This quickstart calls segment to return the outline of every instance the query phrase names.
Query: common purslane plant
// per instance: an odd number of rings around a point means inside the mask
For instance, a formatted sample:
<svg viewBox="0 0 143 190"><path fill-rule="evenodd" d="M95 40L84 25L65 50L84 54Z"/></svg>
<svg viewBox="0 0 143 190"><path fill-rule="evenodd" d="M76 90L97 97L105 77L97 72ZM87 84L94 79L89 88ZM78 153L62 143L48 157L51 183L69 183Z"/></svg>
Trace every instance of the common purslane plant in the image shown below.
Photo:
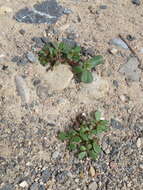
<svg viewBox="0 0 143 190"><path fill-rule="evenodd" d="M71 47L63 42L58 43L56 42L49 42L40 50L38 54L40 63L44 66L49 65L52 70L53 65L54 66L60 64L69 64L72 68L72 69L75 74L79 78L81 82L87 83L91 83L93 81L92 70L98 65L103 63L103 59L102 56L99 55L91 58L92 59L85 60L85 58L83 58L82 50L80 46Z"/></svg>
<svg viewBox="0 0 143 190"><path fill-rule="evenodd" d="M108 130L108 121L106 120L102 120L101 117L101 113L97 111L87 120L86 118L82 119L74 124L73 129L70 130L66 132L60 132L58 136L62 141L67 141L67 146L70 151L74 151L77 155L79 159L84 159L85 157L89 157L94 160L96 160L102 150L102 149L99 144L99 134L100 134ZM76 123L76 127L75 125Z"/></svg>

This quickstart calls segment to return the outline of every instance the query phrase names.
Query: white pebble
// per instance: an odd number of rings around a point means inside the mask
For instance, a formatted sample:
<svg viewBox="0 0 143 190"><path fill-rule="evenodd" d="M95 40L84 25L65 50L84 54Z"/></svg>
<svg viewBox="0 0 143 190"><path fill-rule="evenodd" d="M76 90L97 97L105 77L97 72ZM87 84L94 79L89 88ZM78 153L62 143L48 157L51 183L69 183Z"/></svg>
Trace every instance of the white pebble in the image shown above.
<svg viewBox="0 0 143 190"><path fill-rule="evenodd" d="M18 185L23 188L28 187L28 183L25 181L22 182Z"/></svg>

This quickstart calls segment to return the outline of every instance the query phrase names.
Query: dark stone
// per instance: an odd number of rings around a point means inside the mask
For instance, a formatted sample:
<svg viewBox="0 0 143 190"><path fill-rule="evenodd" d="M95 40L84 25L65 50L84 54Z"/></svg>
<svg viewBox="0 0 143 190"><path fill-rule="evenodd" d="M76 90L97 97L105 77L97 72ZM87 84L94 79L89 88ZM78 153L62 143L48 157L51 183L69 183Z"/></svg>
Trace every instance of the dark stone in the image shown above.
<svg viewBox="0 0 143 190"><path fill-rule="evenodd" d="M14 62L19 62L21 58L18 56L14 56L16 57L13 57L11 61Z"/></svg>
<svg viewBox="0 0 143 190"><path fill-rule="evenodd" d="M44 43L40 37L33 37L32 40L33 41L36 43L36 47L41 48L43 47L45 43Z"/></svg>
<svg viewBox="0 0 143 190"><path fill-rule="evenodd" d="M41 39L43 43L47 44L48 42L49 44L49 39L45 37L42 37Z"/></svg>
<svg viewBox="0 0 143 190"><path fill-rule="evenodd" d="M24 65L28 64L28 62L27 58L22 58L16 63L19 65Z"/></svg>
<svg viewBox="0 0 143 190"><path fill-rule="evenodd" d="M35 4L33 8L32 9L28 8L27 7L18 11L14 17L18 22L31 23L37 24L44 23L52 24L56 22L60 16L62 16L64 10L65 9L61 7L63 6L57 5L59 4L55 1L57 0L47 0L43 2L38 4Z"/></svg>
<svg viewBox="0 0 143 190"><path fill-rule="evenodd" d="M46 190L45 186L43 185L39 185L39 189L37 190Z"/></svg>
<svg viewBox="0 0 143 190"><path fill-rule="evenodd" d="M100 9L107 9L107 5L102 5L101 4Z"/></svg>
<svg viewBox="0 0 143 190"><path fill-rule="evenodd" d="M62 171L56 175L56 179L58 182L63 184L64 183L68 180L68 178L67 171Z"/></svg>
<svg viewBox="0 0 143 190"><path fill-rule="evenodd" d="M113 84L117 89L119 86L118 81L114 80L113 79Z"/></svg>
<svg viewBox="0 0 143 190"><path fill-rule="evenodd" d="M131 41L136 40L134 39L136 38L131 35L127 35L127 40Z"/></svg>
<svg viewBox="0 0 143 190"><path fill-rule="evenodd" d="M140 4L140 0L132 0L132 3L139 6Z"/></svg>
<svg viewBox="0 0 143 190"><path fill-rule="evenodd" d="M33 85L36 86L41 83L40 79L36 79L33 81Z"/></svg>
<svg viewBox="0 0 143 190"><path fill-rule="evenodd" d="M123 129L123 125L118 121L113 119L111 119L111 126L116 129L122 130Z"/></svg>
<svg viewBox="0 0 143 190"><path fill-rule="evenodd" d="M19 33L22 35L23 35L27 32L23 29L21 29L20 31L19 29Z"/></svg>
<svg viewBox="0 0 143 190"><path fill-rule="evenodd" d="M2 70L4 70L4 71L8 69L8 66L4 65L2 66Z"/></svg>
<svg viewBox="0 0 143 190"><path fill-rule="evenodd" d="M51 172L47 169L45 169L42 173L42 179L43 183L45 183L49 180L51 176Z"/></svg>

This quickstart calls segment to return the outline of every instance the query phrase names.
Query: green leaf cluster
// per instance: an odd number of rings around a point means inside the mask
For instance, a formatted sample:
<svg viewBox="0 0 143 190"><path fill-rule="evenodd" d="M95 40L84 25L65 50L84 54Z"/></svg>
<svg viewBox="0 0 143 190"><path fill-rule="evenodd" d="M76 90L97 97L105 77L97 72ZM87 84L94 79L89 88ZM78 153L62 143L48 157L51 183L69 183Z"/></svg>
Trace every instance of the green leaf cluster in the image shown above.
<svg viewBox="0 0 143 190"><path fill-rule="evenodd" d="M77 126L77 129L73 129L66 132L60 132L58 136L62 141L67 141L68 143L68 149L71 151L75 151L78 156L79 159L84 159L85 157L89 157L94 160L96 160L102 149L101 148L98 142L98 137L97 135L108 130L108 121L106 120L101 120L101 116L100 112L97 111L92 115L88 121L84 121Z"/></svg>
<svg viewBox="0 0 143 190"><path fill-rule="evenodd" d="M92 69L94 69L97 65L102 64L103 64L103 57L101 55L97 55L99 56L96 56L84 62L79 62L81 63L77 66L73 67L73 71L77 74L79 75L81 81L85 83L91 83L93 80Z"/></svg>
<svg viewBox="0 0 143 190"><path fill-rule="evenodd" d="M92 71L97 65L102 64L103 64L103 57L100 55L93 57L92 58L85 61L83 61L82 53L81 49L82 50L80 46L71 47L67 44L63 42L58 43L56 42L49 42L40 50L38 54L39 56L39 60L42 65L45 66L49 64L51 69L54 65L63 64L69 64L72 68L73 72L75 73L81 82L87 83L91 83L93 80Z"/></svg>

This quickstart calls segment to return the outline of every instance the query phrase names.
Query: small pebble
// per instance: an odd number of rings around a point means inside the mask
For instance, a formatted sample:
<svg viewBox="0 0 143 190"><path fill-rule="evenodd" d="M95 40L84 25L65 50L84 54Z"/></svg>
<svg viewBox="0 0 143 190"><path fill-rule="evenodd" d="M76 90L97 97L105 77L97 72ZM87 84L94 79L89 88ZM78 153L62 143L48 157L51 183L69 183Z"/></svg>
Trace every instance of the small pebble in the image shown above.
<svg viewBox="0 0 143 190"><path fill-rule="evenodd" d="M109 50L110 53L114 55L118 53L118 50L115 48L113 48Z"/></svg>
<svg viewBox="0 0 143 190"><path fill-rule="evenodd" d="M98 186L96 182L91 182L93 183L89 184L88 189L91 190L97 190L98 188Z"/></svg>
<svg viewBox="0 0 143 190"><path fill-rule="evenodd" d="M143 139L142 138L138 138L137 143L136 144L139 149L143 144Z"/></svg>
<svg viewBox="0 0 143 190"><path fill-rule="evenodd" d="M37 62L37 58L32 52L28 52L27 55L27 59L32 63L36 63Z"/></svg>
<svg viewBox="0 0 143 190"><path fill-rule="evenodd" d="M65 8L63 11L63 13L68 15L69 14L73 13L71 9Z"/></svg>
<svg viewBox="0 0 143 190"><path fill-rule="evenodd" d="M27 32L23 29L20 29L19 32L22 36L23 35Z"/></svg>
<svg viewBox="0 0 143 190"><path fill-rule="evenodd" d="M114 119L111 119L111 126L116 129L122 130L123 129L123 125L118 121Z"/></svg>
<svg viewBox="0 0 143 190"><path fill-rule="evenodd" d="M25 181L22 182L18 185L23 188L28 187L28 183Z"/></svg>
<svg viewBox="0 0 143 190"><path fill-rule="evenodd" d="M136 40L134 39L136 38L131 35L127 35L126 39L127 37L127 40L131 41Z"/></svg>
<svg viewBox="0 0 143 190"><path fill-rule="evenodd" d="M113 79L113 84L117 89L119 86L118 81L114 80Z"/></svg>
<svg viewBox="0 0 143 190"><path fill-rule="evenodd" d="M132 3L139 6L140 4L140 0L132 0Z"/></svg>
<svg viewBox="0 0 143 190"><path fill-rule="evenodd" d="M89 172L89 174L92 176L90 177L94 177L96 172L95 173L95 169L91 166Z"/></svg>
<svg viewBox="0 0 143 190"><path fill-rule="evenodd" d="M100 9L107 9L107 5L102 5L101 4Z"/></svg>

